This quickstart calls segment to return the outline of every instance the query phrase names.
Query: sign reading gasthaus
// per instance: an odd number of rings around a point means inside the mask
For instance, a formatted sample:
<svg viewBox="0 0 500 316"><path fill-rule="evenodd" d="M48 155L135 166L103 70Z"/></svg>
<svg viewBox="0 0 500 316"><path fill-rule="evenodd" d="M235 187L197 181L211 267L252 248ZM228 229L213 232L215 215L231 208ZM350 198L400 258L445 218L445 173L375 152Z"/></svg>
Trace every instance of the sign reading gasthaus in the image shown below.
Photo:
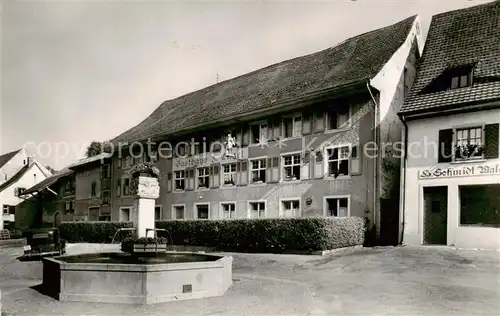
<svg viewBox="0 0 500 316"><path fill-rule="evenodd" d="M496 175L500 175L500 164L494 164L490 165L472 165L452 167L444 168L432 167L419 171L419 179L438 179L445 178L464 177L483 176Z"/></svg>
<svg viewBox="0 0 500 316"><path fill-rule="evenodd" d="M235 153L234 157L229 157L222 154L215 154L209 153L195 156L191 157L181 158L174 158L172 161L172 170L182 170L187 168L208 166L215 163L230 163L235 162L239 159L244 159L248 158L248 152L247 147Z"/></svg>

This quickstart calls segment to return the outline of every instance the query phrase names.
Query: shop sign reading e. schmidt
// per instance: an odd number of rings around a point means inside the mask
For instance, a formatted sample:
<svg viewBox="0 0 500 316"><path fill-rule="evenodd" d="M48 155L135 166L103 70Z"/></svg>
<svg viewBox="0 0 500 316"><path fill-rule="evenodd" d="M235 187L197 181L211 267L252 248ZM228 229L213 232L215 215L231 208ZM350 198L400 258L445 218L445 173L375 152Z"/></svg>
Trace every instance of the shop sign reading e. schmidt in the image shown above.
<svg viewBox="0 0 500 316"><path fill-rule="evenodd" d="M500 164L496 164L486 165L472 165L442 168L435 167L435 166L419 171L419 179L438 179L445 178L464 177L483 176L496 175L500 175Z"/></svg>

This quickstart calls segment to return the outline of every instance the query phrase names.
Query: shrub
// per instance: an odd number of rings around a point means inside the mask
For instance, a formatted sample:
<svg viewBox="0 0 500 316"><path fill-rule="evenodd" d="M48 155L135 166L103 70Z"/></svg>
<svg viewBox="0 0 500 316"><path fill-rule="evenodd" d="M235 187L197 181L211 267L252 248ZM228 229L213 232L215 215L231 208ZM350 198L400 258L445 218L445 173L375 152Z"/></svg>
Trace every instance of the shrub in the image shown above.
<svg viewBox="0 0 500 316"><path fill-rule="evenodd" d="M83 242L86 243L111 243L114 236L115 238L115 242L120 242L126 238L135 235L135 231L128 230L117 233L118 229L123 228L133 228L133 222L111 222L107 221L97 222L88 222L78 221L76 222L62 222L58 228L59 228L61 238L73 243Z"/></svg>
<svg viewBox="0 0 500 316"><path fill-rule="evenodd" d="M223 220L180 220L156 221L156 228L164 229L168 232L159 231L157 235L169 238L169 244L180 245L188 245L214 247L220 250L263 252L308 251L332 249L358 245L362 245L364 241L365 226L364 219L355 217L343 218L334 218L314 217L316 218L262 219Z"/></svg>

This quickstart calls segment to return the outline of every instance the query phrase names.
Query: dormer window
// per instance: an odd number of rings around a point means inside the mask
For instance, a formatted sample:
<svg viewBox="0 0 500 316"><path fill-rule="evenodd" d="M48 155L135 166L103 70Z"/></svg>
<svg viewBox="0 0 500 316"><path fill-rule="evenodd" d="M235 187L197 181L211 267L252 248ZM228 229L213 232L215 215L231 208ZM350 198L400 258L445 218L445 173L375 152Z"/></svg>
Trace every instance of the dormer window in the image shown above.
<svg viewBox="0 0 500 316"><path fill-rule="evenodd" d="M472 77L470 71L469 73L458 75L451 78L451 89L455 89L465 87L470 86L472 82L471 82Z"/></svg>
<svg viewBox="0 0 500 316"><path fill-rule="evenodd" d="M454 66L444 70L440 75L433 80L423 89L418 94L424 94L456 89L472 86L473 82L474 64L465 64L467 65Z"/></svg>

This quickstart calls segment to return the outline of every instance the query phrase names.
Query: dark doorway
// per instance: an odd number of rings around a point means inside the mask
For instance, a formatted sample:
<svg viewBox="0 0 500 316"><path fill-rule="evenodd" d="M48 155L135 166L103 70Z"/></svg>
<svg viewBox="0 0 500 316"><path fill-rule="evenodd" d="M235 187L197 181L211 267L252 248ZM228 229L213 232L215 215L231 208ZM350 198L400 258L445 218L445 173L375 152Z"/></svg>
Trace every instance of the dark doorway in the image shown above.
<svg viewBox="0 0 500 316"><path fill-rule="evenodd" d="M425 187L423 192L424 208L424 244L433 245L447 245L447 211L448 207L447 192L447 186L439 186L437 187Z"/></svg>
<svg viewBox="0 0 500 316"><path fill-rule="evenodd" d="M381 199L380 210L381 210L380 227L380 245L390 245L395 246L399 244L399 199Z"/></svg>
<svg viewBox="0 0 500 316"><path fill-rule="evenodd" d="M61 223L62 220L60 212L56 212L54 215L54 227L59 227Z"/></svg>

